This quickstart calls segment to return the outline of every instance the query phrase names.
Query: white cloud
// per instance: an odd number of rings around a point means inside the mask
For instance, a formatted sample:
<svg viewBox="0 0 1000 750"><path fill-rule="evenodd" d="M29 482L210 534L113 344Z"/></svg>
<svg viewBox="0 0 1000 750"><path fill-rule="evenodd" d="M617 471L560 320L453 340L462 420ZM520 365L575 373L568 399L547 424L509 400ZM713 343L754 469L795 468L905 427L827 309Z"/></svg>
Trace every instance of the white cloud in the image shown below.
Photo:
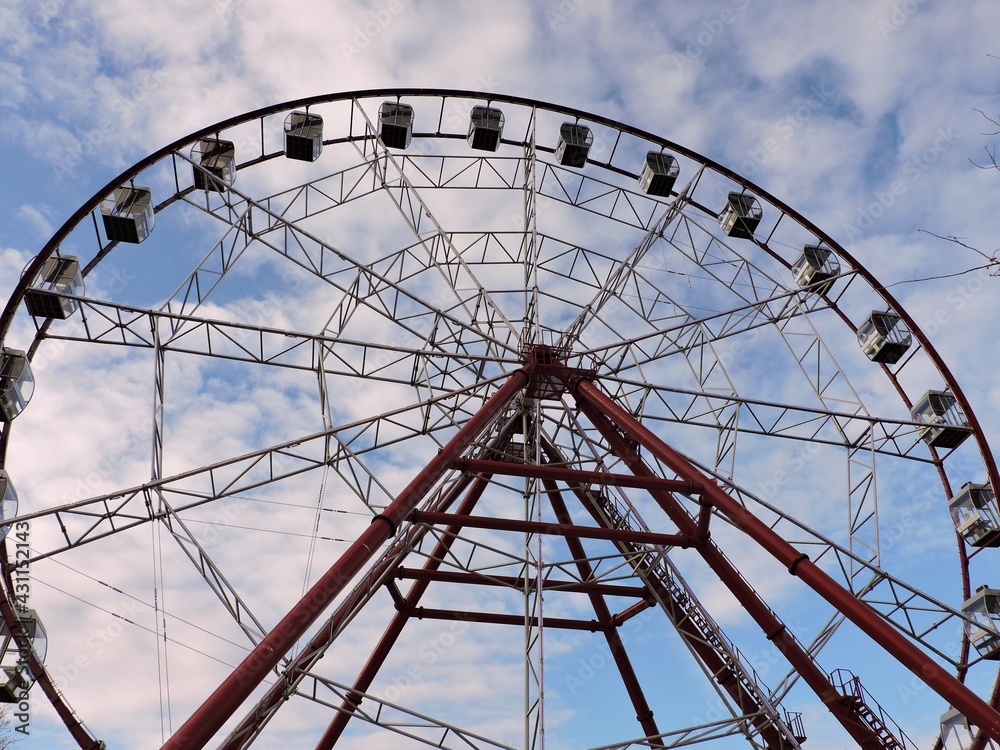
<svg viewBox="0 0 1000 750"><path fill-rule="evenodd" d="M274 102L339 90L400 86L488 89L554 101L634 123L735 168L818 223L887 284L965 270L984 259L916 230L960 235L991 255L997 175L970 166L990 141L976 108L995 111L994 8L987 2L973 3L962 12L890 2L774 7L738 0L651 10L645 3L509 3L504 7L402 0L285 6L256 0L190 1L162 7L113 2L87 8L55 2L9 4L0 10L2 154L17 160L19 178L0 191L0 292L10 290L41 241L116 171L195 128ZM147 481L151 438L129 430L150 420L153 370L149 351L48 342L39 349L36 398L16 423L6 462L28 508ZM70 700L96 732L122 746L154 746L160 737L157 684L132 673L156 669L156 646L150 529L143 527L79 549L67 562L143 601L127 628L114 614L134 600L105 586L41 561L32 595L53 636L50 666L66 670L81 653L89 663L66 687ZM172 354L167 357L167 472L179 471L315 432L321 425L314 374ZM302 590L319 489L317 471L187 515L211 554L267 625L273 624ZM403 692L458 722L520 745L520 668L508 669L521 640L496 625L470 627ZM174 728L220 680L243 654L241 634L170 538L163 532L164 564L159 590L167 615L170 646ZM988 347L998 318L992 277L962 277L888 287L929 332L962 383L994 443L1000 403ZM156 235L140 247L118 247L87 281L90 295L147 304L164 299L223 231L202 218L178 220L182 207L158 215ZM790 473L800 442L743 440L737 452L743 479L810 523L844 538L844 455L824 451ZM318 330L331 312L327 284L285 284L275 252L254 246L198 312L208 318L262 321L280 330ZM887 459L879 484L885 533L907 532L887 546L886 560L905 571L918 554L927 558L916 575L957 603L957 587L931 578L936 562L957 573L944 507L908 520L909 501L931 472ZM316 219L309 225L368 262L389 252L406 232L392 203L372 199ZM716 526L717 538L769 603L807 636L816 624L799 609L798 583L738 533ZM781 342L770 336L767 361L752 352L725 362L739 392L774 401L809 392ZM711 571L683 550L676 555L709 610L742 645L766 662L767 644ZM864 399L898 418L907 411L884 377L865 360L841 322L816 321ZM393 609L382 594L330 654L324 668L350 682ZM411 386L360 379L336 381L338 419L360 419L410 398ZM369 522L346 479L332 471L324 495L335 512L321 513L320 536L349 539ZM374 689L386 693L444 626L428 620L408 629ZM374 482L399 489L426 459L416 449L363 458ZM612 256L636 244L639 232L581 221L572 235ZM239 190L271 192L312 168L278 162L239 174ZM489 591L480 598L448 591L428 595L428 604L517 612L517 597ZM578 659L592 656L591 640L551 638L554 678L576 675ZM330 713L292 700L280 726L295 738L328 721ZM380 340L403 336L388 319L363 311L350 318L345 334ZM568 701L551 703L559 740L578 747L573 718L597 713L593 705ZM641 670L681 670L644 627L634 642ZM937 704L926 695L900 706L889 685L889 703L929 737ZM716 448L709 430L690 435L667 422L662 433L709 462ZM953 485L980 480L981 463L965 445L948 464ZM811 741L838 747L837 730L805 695ZM934 386L940 376L919 356L902 375L908 392ZM643 370L692 388L698 374L681 361ZM673 696L674 716L705 717L705 697L693 685L681 706ZM88 258L95 252L90 218L63 248ZM344 541L318 540L312 578L343 551ZM520 496L508 492L485 501L498 516L521 513ZM698 291L678 270L663 287L694 305ZM553 598L550 614L590 617L583 601ZM25 347L35 327L21 312L7 341ZM852 290L842 302L855 323L872 300ZM618 686L612 669L587 686L590 701ZM32 528L35 545L56 545L59 528L39 522ZM149 178L158 199L173 192L173 175L164 169ZM619 307L603 316L620 331L642 323ZM98 656L90 638L114 625L122 631ZM473 269L487 285L511 284L507 277L479 263ZM485 202L472 211L479 224L507 211ZM457 201L450 195L432 206L435 216L451 218ZM712 210L729 186L722 179L704 191ZM849 658L851 634L835 640L829 656ZM568 315L594 295L590 287L559 310ZM367 747L396 741L361 727ZM483 541L515 554L506 537L489 532ZM642 504L650 524L666 525L651 503ZM409 283L423 294L430 288L432 272ZM561 213L552 208L545 230L558 232ZM240 134L240 153L255 146L249 129ZM435 127L430 110L419 112L421 127ZM654 680L657 701L674 688ZM510 560L480 552L484 565ZM384 423L382 439L405 428ZM76 594L104 608L78 607ZM499 718L479 709L502 704ZM567 554L551 543L545 554ZM973 575L989 577L986 562Z"/></svg>
<svg viewBox="0 0 1000 750"><path fill-rule="evenodd" d="M18 217L35 226L40 236L48 238L53 232L54 228L52 224L46 216L44 207L40 208L29 205L22 205L18 211Z"/></svg>

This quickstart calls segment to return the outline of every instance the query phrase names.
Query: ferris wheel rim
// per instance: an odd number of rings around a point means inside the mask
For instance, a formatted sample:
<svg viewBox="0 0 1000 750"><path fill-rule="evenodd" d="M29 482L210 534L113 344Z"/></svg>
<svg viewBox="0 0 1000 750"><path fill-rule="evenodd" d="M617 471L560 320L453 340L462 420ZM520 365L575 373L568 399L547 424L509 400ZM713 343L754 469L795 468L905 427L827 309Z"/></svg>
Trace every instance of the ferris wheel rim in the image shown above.
<svg viewBox="0 0 1000 750"><path fill-rule="evenodd" d="M183 137L149 155L112 180L76 212L52 237L27 268L0 319L0 342L5 338L24 293L27 283L45 260L56 252L63 239L95 209L106 195L154 164L200 139L230 127L294 109L332 102L391 96L475 99L491 103L506 103L528 107L535 107L605 125L640 137L682 154L733 180L770 204L780 208L808 228L849 262L894 311L905 315L905 311L882 285L838 243L796 211L755 184L722 165L666 139L611 119L583 111L526 98L466 90L389 88L385 89L371 89L322 95L293 100L255 110L221 121ZM971 423L976 417L950 371L913 320L907 315L911 330L921 343L921 347L931 358L963 407ZM977 420L972 426L991 479L996 485L996 467L986 444L983 432ZM6 450L7 435L5 430L3 445ZM4 459L0 455L0 468Z"/></svg>
<svg viewBox="0 0 1000 750"><path fill-rule="evenodd" d="M336 102L385 97L425 97L445 99L471 99L540 109L581 119L632 135L683 155L730 179L790 216L846 260L883 300L889 309L897 313L929 357L968 418L991 484L1000 488L1000 471L980 423L966 395L945 361L916 321L881 282L834 238L784 201L729 167L683 145L652 132L599 114L542 100L503 93L464 89L400 87L381 87L341 92L332 92L289 100L255 109L224 119L183 136L149 154L122 172L97 191L66 220L27 265L0 315L0 344L6 339L14 317L30 281L39 271L43 263L56 252L67 235L98 207L104 198L147 168L199 140L235 126L294 109ZM4 467L5 439L0 446L0 468ZM265 158L278 157L277 151Z"/></svg>

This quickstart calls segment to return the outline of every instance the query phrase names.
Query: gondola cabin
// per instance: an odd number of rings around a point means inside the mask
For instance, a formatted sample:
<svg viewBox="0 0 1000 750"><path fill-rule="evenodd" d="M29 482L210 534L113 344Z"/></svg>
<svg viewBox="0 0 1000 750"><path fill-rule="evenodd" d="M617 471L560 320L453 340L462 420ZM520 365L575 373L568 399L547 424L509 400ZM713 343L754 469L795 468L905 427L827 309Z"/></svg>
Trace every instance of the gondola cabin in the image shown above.
<svg viewBox="0 0 1000 750"><path fill-rule="evenodd" d="M957 447L971 434L970 426L955 397L948 391L930 390L914 406L911 411L912 420L923 423L918 430L921 438L930 446L949 449Z"/></svg>
<svg viewBox="0 0 1000 750"><path fill-rule="evenodd" d="M581 168L586 164L593 141L593 135L590 129L583 125L568 122L561 125L559 137L555 151L556 160L563 166Z"/></svg>
<svg viewBox="0 0 1000 750"><path fill-rule="evenodd" d="M472 149L494 152L498 150L501 141L505 120L503 112L499 109L477 105L472 108L470 119L470 127L468 135L468 143Z"/></svg>
<svg viewBox="0 0 1000 750"><path fill-rule="evenodd" d="M806 245L796 261L793 265L792 270L796 283L810 292L821 296L827 294L832 287L835 279L840 274L840 264L838 258L830 249L817 245Z"/></svg>
<svg viewBox="0 0 1000 750"><path fill-rule="evenodd" d="M1000 590L980 586L970 598L963 603L962 612L972 622L966 621L965 628L970 641L978 653L985 659L1000 660L1000 633L997 628L1000 624Z"/></svg>
<svg viewBox="0 0 1000 750"><path fill-rule="evenodd" d="M66 319L78 308L77 300L69 299L62 295L82 296L84 292L84 285L78 260L73 256L52 256L45 261L40 271L32 281L25 293L24 300L29 313L36 318Z"/></svg>
<svg viewBox="0 0 1000 750"><path fill-rule="evenodd" d="M899 361L912 345L912 334L896 314L890 311L879 312L874 310L868 319L858 327L857 336L861 349L870 360L877 363L894 364Z"/></svg>
<svg viewBox="0 0 1000 750"><path fill-rule="evenodd" d="M940 724L940 734L942 750L971 750L974 738L974 734L966 717L959 711L953 708L941 715Z"/></svg>
<svg viewBox="0 0 1000 750"><path fill-rule="evenodd" d="M125 185L115 189L113 193L102 201L101 211L106 237L111 242L123 242L137 244L145 240L152 231L154 223L154 210L150 188L142 186Z"/></svg>
<svg viewBox="0 0 1000 750"><path fill-rule="evenodd" d="M414 115L413 106L396 102L387 101L381 104L379 112L379 136L386 147L403 150L411 144Z"/></svg>
<svg viewBox="0 0 1000 750"><path fill-rule="evenodd" d="M27 650L22 650L5 621L0 618L0 696L0 703L18 703L24 699L27 692L35 682L29 667ZM22 612L18 612L18 623L21 631L30 643L30 647L39 663L44 663L47 641L45 630L34 609L27 608Z"/></svg>
<svg viewBox="0 0 1000 750"><path fill-rule="evenodd" d="M210 192L224 192L234 183L236 170L235 149L233 142L214 138L203 138L198 140L192 148L191 155L193 166L194 185L198 189Z"/></svg>
<svg viewBox="0 0 1000 750"><path fill-rule="evenodd" d="M980 484L965 483L960 490L949 502L949 510L957 531L970 546L979 547L993 547L1000 546L1000 517L993 489L989 483Z"/></svg>
<svg viewBox="0 0 1000 750"><path fill-rule="evenodd" d="M323 142L323 120L321 116L303 111L293 111L286 116L284 123L284 153L287 159L311 162L317 160L322 152Z"/></svg>
<svg viewBox="0 0 1000 750"><path fill-rule="evenodd" d="M13 485L6 470L0 468L0 523L13 518L17 515L18 505L18 497ZM9 526L0 526L0 539L5 538L11 528Z"/></svg>
<svg viewBox="0 0 1000 750"><path fill-rule="evenodd" d="M34 380L26 354L22 351L0 347L0 422L10 422L23 411L30 399L34 389Z"/></svg>
<svg viewBox="0 0 1000 750"><path fill-rule="evenodd" d="M763 213L759 202L754 196L744 193L730 192L726 203L719 215L719 223L724 233L730 237L744 239L751 239L762 218Z"/></svg>
<svg viewBox="0 0 1000 750"><path fill-rule="evenodd" d="M670 154L662 152L649 151L646 156L644 167L640 175L640 187L646 194L661 197L669 197L679 172L679 168L676 159Z"/></svg>

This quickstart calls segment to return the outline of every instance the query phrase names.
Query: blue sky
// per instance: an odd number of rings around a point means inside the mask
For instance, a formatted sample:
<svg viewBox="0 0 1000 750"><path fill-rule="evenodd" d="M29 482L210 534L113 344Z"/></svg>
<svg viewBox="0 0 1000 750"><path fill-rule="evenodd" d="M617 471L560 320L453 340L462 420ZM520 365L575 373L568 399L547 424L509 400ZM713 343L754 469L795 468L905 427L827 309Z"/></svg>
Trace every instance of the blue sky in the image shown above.
<svg viewBox="0 0 1000 750"><path fill-rule="evenodd" d="M8 0L0 9L0 294L5 301L22 268L66 219L112 178L149 153L208 124L277 102L330 92L389 87L455 88L530 97L604 115L666 137L744 175L821 227L887 286L924 330L960 382L992 444L1000 443L1000 397L992 342L1000 319L996 267L975 271L996 254L998 173L978 168L992 150L1000 80L995 34L1000 9L987 0L953 4L919 0L781 4L744 0L666 3L516 0L503 6L420 0L298 2L293 9L260 0L177 1L152 5ZM51 388L18 423L7 464L28 507L40 496L60 502L147 480L150 456L134 433L149 415L149 359L116 350L93 359L73 346L46 350ZM129 673L133 663L156 669L156 625L147 605L107 592L117 565L98 551L85 558L92 579L51 565L31 591L50 631L50 659L65 672L79 653L95 658L65 690L71 703L109 747L150 746L161 738L158 686ZM205 365L181 359L169 364L168 381L187 384L171 404L169 468L179 470L321 430L313 374L294 371L270 381L242 364ZM291 491L231 503L224 522L250 531L212 549L260 592L259 611L273 622L289 603L288 573L299 588L315 503L315 487L303 481ZM896 574L954 606L960 605L953 538L942 509L915 502L932 473L893 465L882 474L884 560ZM421 668L411 693L432 703L448 679L470 692L460 709L478 726L493 727L478 711L489 699L517 694L519 676L502 670L510 646L493 629L475 639L464 630L433 660L442 632L419 629L387 670L384 696L414 662ZM550 655L554 682L552 747L581 747L607 725L600 706L617 706L631 722L631 707L586 668L595 653L584 639L567 639ZM207 252L203 220L175 221L164 212L156 227L174 239L168 253L111 257L88 284L88 292L142 305L171 293L178 268ZM207 317L267 318L276 329L316 330L325 311L291 304L268 259L248 258L242 274L203 310ZM174 729L244 651L231 628L214 638L172 620L174 667L171 713ZM712 718L697 669L676 637L658 641L648 612L632 632L652 678L651 698L676 709L672 719ZM865 675L921 747L933 738L941 706L890 668ZM686 572L710 609L768 676L785 673L709 572L692 564ZM168 540L145 533L133 536L114 556L150 555L161 544L176 578L165 583L166 608L192 612L214 601ZM777 478L796 455L785 452L749 474L758 487L810 495L810 483ZM843 747L832 721L805 696L792 706L807 716L813 748ZM69 747L38 695L27 747ZM767 579L766 563L733 540L732 555L752 571L760 565L762 593L782 603L791 595L785 579ZM346 503L328 537L347 538L367 522L358 500ZM53 426L82 438L52 478ZM362 388L343 404L345 419L370 413L381 392ZM976 458L955 454L952 483L982 480ZM895 399L884 382L864 375L855 385L865 400ZM329 719L309 706L288 712L289 733ZM253 535L276 522L262 502L282 502L282 542ZM377 465L385 485L408 478L420 464ZM834 510L807 506L806 521L836 534ZM371 253L395 231L387 225L351 242ZM852 659L852 635L829 648L829 668ZM241 569L242 544L259 544L267 564ZM734 377L766 372L768 362L735 358ZM149 575L125 576L140 600L151 600ZM986 554L974 561L973 584L992 583ZM21 312L12 343L26 346L31 321ZM335 227L344 236L367 217L359 212ZM345 547L343 541L316 542L328 558ZM97 655L91 635L115 633ZM318 291L306 278L296 292L309 300ZM839 464L822 472L825 481L842 482ZM838 357L845 344L842 331L829 334ZM982 253L933 236L958 236ZM782 382L775 379L756 393L780 393ZM208 510L191 524L219 522ZM671 681L654 673L669 664ZM343 657L348 675L356 654ZM805 617L803 632L820 627ZM357 637L358 654L371 637Z"/></svg>

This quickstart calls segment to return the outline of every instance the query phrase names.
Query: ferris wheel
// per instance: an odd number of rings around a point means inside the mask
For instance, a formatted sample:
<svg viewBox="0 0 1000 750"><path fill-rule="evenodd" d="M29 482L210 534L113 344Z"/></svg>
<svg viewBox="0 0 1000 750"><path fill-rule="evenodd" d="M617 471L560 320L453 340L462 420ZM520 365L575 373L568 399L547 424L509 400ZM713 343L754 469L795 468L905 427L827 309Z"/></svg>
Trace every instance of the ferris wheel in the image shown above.
<svg viewBox="0 0 1000 750"><path fill-rule="evenodd" d="M1000 540L997 466L969 400L916 322L849 250L786 204L735 172L661 136L595 114L509 95L433 89L383 89L323 95L267 107L204 128L140 160L87 201L28 264L0 319L0 493L4 525L2 701L44 694L81 748L161 742L165 748L312 746L530 748L802 747L809 736L874 748L983 748L1000 741L996 660L1000 658L1000 591L988 587Z"/></svg>

